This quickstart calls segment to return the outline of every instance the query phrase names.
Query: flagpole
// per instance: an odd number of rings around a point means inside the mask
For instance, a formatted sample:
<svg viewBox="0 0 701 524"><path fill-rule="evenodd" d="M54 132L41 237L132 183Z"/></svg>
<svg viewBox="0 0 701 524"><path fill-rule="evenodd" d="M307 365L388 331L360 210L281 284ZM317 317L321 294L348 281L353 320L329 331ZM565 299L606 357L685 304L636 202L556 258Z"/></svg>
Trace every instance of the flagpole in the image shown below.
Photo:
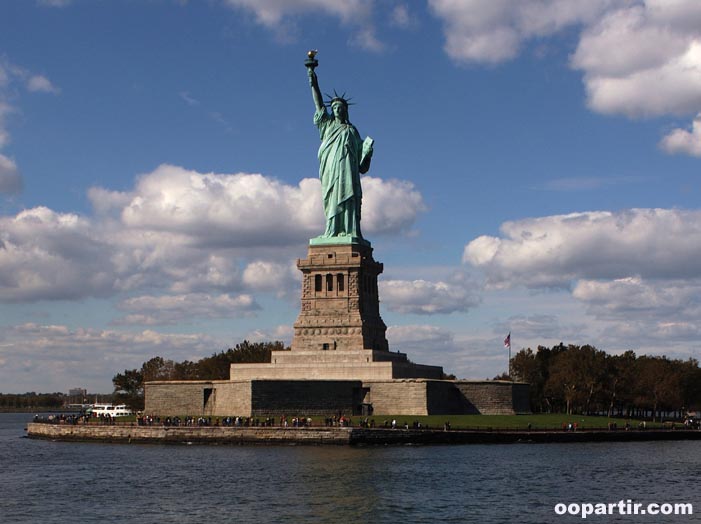
<svg viewBox="0 0 701 524"><path fill-rule="evenodd" d="M508 356L508 375L509 379L513 381L511 377L511 331L507 336L504 340L504 345L506 348L507 346L509 351Z"/></svg>

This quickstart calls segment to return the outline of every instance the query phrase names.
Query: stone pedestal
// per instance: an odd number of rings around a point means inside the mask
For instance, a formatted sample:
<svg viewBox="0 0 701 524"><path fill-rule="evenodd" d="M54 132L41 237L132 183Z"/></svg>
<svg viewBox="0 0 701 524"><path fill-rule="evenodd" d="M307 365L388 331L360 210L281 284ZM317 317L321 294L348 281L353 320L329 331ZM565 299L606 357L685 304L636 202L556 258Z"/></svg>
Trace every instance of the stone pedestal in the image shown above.
<svg viewBox="0 0 701 524"><path fill-rule="evenodd" d="M390 352L386 336L386 326L380 315L377 279L383 270L383 265L373 259L372 249L367 241L361 243L311 243L307 258L298 260L297 266L303 274L300 314L295 322L291 351L273 352L271 364L231 364L231 380L385 380L412 378L442 379L442 367L413 364L404 353Z"/></svg>
<svg viewBox="0 0 701 524"><path fill-rule="evenodd" d="M307 259L299 259L297 265L303 275L301 310L294 327L294 337L291 344L292 352L325 351L387 351L386 326L380 316L377 277L383 270L383 265L372 258L372 249L369 245L347 244L343 245L310 245Z"/></svg>

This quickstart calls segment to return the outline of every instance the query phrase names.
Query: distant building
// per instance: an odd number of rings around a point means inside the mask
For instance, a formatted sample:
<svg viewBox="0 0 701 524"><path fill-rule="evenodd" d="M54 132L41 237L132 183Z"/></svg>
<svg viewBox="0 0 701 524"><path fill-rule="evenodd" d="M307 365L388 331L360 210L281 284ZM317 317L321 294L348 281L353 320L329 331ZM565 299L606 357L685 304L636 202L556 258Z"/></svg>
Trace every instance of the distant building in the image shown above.
<svg viewBox="0 0 701 524"><path fill-rule="evenodd" d="M81 402L83 398L87 396L87 390L82 388L71 388L68 393L69 397L80 397Z"/></svg>

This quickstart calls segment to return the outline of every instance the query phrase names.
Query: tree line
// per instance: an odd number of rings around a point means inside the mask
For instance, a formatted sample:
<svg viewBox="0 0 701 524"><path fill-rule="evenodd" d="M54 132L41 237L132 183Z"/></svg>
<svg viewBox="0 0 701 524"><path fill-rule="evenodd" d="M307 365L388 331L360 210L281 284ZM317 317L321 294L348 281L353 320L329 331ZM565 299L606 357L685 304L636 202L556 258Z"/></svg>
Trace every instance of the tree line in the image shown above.
<svg viewBox="0 0 701 524"><path fill-rule="evenodd" d="M561 343L551 348L539 346L535 352L530 348L522 349L511 360L512 378L530 384L531 408L534 412L580 414L605 414L613 416L660 419L664 414L676 413L680 418L688 410L701 408L701 369L696 359L681 360L660 356L637 356L632 350L619 355L611 355L592 346L565 345ZM281 341L252 343L245 340L233 348L213 354L194 362L188 360L178 362L157 356L143 363L141 367L116 374L113 379L115 402L124 403L136 411L144 408L144 382L163 380L227 380L231 363L270 363L273 351L290 350Z"/></svg>
<svg viewBox="0 0 701 524"><path fill-rule="evenodd" d="M71 403L81 404L83 398L78 399L74 396L70 396L62 392L46 393L27 392L20 394L4 394L0 393L0 412L58 411L64 409ZM113 400L113 394L98 394L90 393L84 397L90 401L103 402L111 403Z"/></svg>
<svg viewBox="0 0 701 524"><path fill-rule="evenodd" d="M632 350L619 355L610 355L589 345L566 345L560 344L551 348L539 346L535 352L529 348L520 350L510 361L513 378L530 384L531 404L532 411L589 414L606 414L610 416L649 417L656 420L670 413L682 417L688 409L701 408L701 371L698 360L691 358L687 360L671 359L665 356L637 356Z"/></svg>
<svg viewBox="0 0 701 524"><path fill-rule="evenodd" d="M38 409L42 410L49 409L60 409L66 401L66 396L62 393L44 393L29 392L21 394L0 394L0 411L24 411Z"/></svg>
<svg viewBox="0 0 701 524"><path fill-rule="evenodd" d="M141 368L126 370L122 373L117 373L113 378L116 396L119 402L127 404L132 410L144 410L144 383L149 381L170 380L225 380L229 378L230 368L231 363L270 363L272 359L272 352L289 350L282 341L266 342L250 342L245 340L232 348L211 355L194 362L188 360L177 362L157 356L143 363Z"/></svg>

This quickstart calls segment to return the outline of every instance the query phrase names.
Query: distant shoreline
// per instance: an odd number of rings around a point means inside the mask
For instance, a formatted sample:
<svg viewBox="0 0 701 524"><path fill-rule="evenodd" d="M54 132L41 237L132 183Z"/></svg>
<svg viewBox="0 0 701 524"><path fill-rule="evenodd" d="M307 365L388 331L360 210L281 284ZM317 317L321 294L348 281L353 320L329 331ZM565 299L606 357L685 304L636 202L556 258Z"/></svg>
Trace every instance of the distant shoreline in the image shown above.
<svg viewBox="0 0 701 524"><path fill-rule="evenodd" d="M78 410L71 410L64 408L54 408L42 407L40 408L35 408L31 409L25 408L12 409L4 408L0 408L0 414L6 413L9 414L25 414L48 413L78 413Z"/></svg>
<svg viewBox="0 0 701 524"><path fill-rule="evenodd" d="M330 427L285 428L279 427L228 427L194 426L190 427L119 425L112 426L30 423L27 427L27 437L62 441L87 442L178 444L277 445L282 444L315 445L391 445L472 444L617 442L677 440L701 440L701 431L680 429L672 430L593 430L571 431L457 430L396 429L376 428Z"/></svg>

